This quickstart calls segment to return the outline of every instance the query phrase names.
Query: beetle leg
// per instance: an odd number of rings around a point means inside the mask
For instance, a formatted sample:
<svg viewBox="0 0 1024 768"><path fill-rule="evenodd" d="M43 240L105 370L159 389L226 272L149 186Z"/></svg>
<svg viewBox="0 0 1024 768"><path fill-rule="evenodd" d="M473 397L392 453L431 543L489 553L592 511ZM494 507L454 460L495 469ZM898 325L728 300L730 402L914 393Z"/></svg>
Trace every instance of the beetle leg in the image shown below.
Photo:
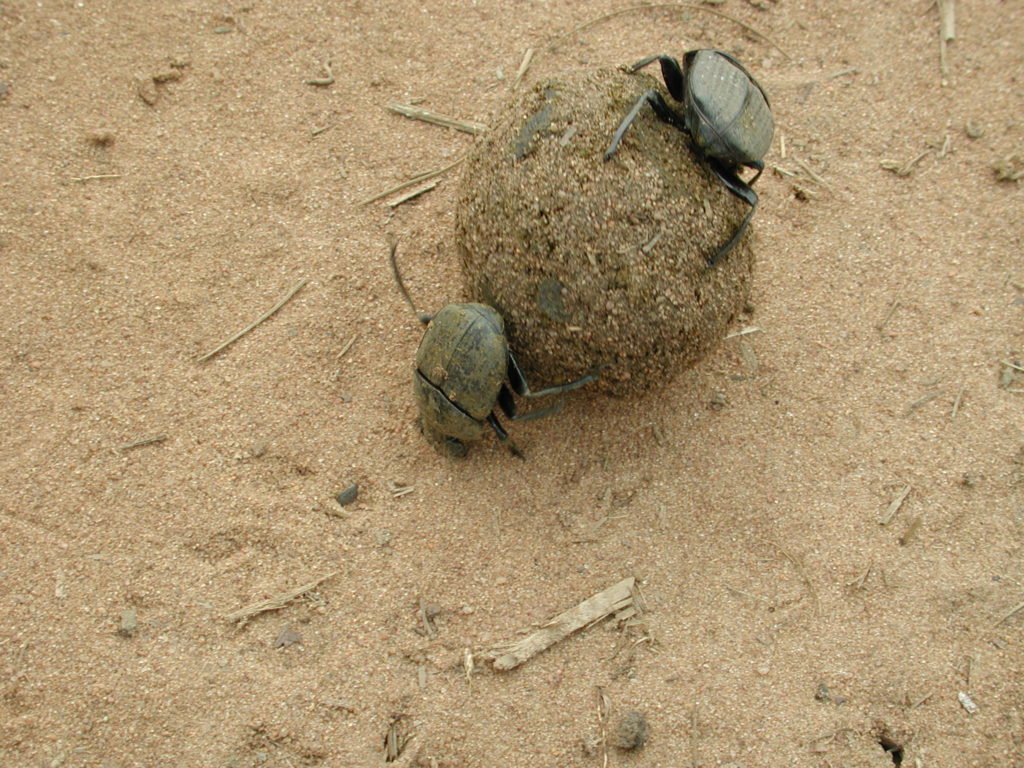
<svg viewBox="0 0 1024 768"><path fill-rule="evenodd" d="M508 418L513 420L517 418L517 408L512 393L506 385L503 383L498 393L497 401L499 406L503 412Z"/></svg>
<svg viewBox="0 0 1024 768"><path fill-rule="evenodd" d="M648 100L658 117L663 121L671 125L681 131L689 135L689 131L686 126L685 119L669 106L658 91L651 91L648 96Z"/></svg>
<svg viewBox="0 0 1024 768"><path fill-rule="evenodd" d="M743 234L746 230L751 219L754 213L755 207L752 207L737 228L732 237L717 253L708 260L708 264L709 268L716 266L738 243Z"/></svg>
<svg viewBox="0 0 1024 768"><path fill-rule="evenodd" d="M406 288L400 274L396 259L397 243L392 243L390 250L390 262L395 280L402 295L419 320L424 325L428 325L434 315L419 313L416 309L411 297Z"/></svg>
<svg viewBox="0 0 1024 768"><path fill-rule="evenodd" d="M712 159L707 157L708 163L716 175L731 192L752 207L756 206L758 202L758 195L750 186L750 184L742 180L735 171ZM752 181L757 179L756 175Z"/></svg>
<svg viewBox="0 0 1024 768"><path fill-rule="evenodd" d="M757 180L763 172L764 168L764 164L763 161L754 162L748 163L748 166L756 170L755 175L746 183L748 187L752 186Z"/></svg>
<svg viewBox="0 0 1024 768"><path fill-rule="evenodd" d="M512 393L507 386L503 384L498 395L498 404L504 413L510 420L519 421L528 421L548 416L560 411L564 406L564 401L557 402L550 406L524 413L519 412Z"/></svg>
<svg viewBox="0 0 1024 768"><path fill-rule="evenodd" d="M641 60L629 68L629 72L635 72L656 60L660 61L663 79L668 90L675 100L683 102L685 76L682 68L677 59L668 55L654 55Z"/></svg>
<svg viewBox="0 0 1024 768"><path fill-rule="evenodd" d="M521 459L525 460L525 457L515 444L509 437L506 431L502 426L495 415L492 413L487 416L486 422L491 426L499 440L504 443L511 453Z"/></svg>
<svg viewBox="0 0 1024 768"><path fill-rule="evenodd" d="M612 141L604 155L604 160L608 161L616 152L624 134L636 118L642 108L648 101L652 94L658 94L653 89L644 93L637 101L616 130Z"/></svg>
<svg viewBox="0 0 1024 768"><path fill-rule="evenodd" d="M671 108L657 90L651 89L643 94L634 105L617 129L609 146L604 155L605 161L609 160L616 152L625 133L634 121L644 105L649 103L659 118L682 131L687 132L684 119Z"/></svg>
<svg viewBox="0 0 1024 768"><path fill-rule="evenodd" d="M712 257L708 261L709 267L713 267L737 245L752 218L758 203L758 194L732 170L719 163L709 160L709 164L716 175L731 192L749 205L750 209L728 242ZM757 179L763 168L763 164L759 164L757 173L751 183Z"/></svg>
<svg viewBox="0 0 1024 768"><path fill-rule="evenodd" d="M535 392L531 391L514 355L510 352L508 356L508 377L513 390L520 396L533 398L562 393L576 389L596 380L597 374L589 374L573 382L548 388Z"/></svg>

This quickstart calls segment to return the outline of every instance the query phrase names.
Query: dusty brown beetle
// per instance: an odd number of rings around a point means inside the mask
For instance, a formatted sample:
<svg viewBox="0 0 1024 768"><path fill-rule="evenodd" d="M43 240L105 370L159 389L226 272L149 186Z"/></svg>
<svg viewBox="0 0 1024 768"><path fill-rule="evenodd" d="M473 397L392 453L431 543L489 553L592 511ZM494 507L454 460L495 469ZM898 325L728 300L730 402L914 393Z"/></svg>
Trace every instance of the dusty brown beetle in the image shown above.
<svg viewBox="0 0 1024 768"><path fill-rule="evenodd" d="M708 261L712 267L733 249L748 226L758 203L758 197L751 187L764 170L763 159L770 146L775 129L767 94L742 64L729 54L713 49L699 49L684 54L682 66L673 56L655 55L638 62L627 70L633 73L656 60L660 62L665 85L673 98L683 105L682 115L670 107L658 91L651 89L643 94L619 126L604 157L607 162L616 152L623 136L644 105L649 103L659 118L689 135L698 152L709 164L713 171L732 193L750 205L750 210L729 240ZM737 174L742 166L755 169L756 173L748 183Z"/></svg>
<svg viewBox="0 0 1024 768"><path fill-rule="evenodd" d="M447 305L434 315L419 313L403 283L396 260L397 245L392 244L390 252L390 263L400 292L418 318L427 328L418 348L414 376L414 391L424 436L440 453L460 457L467 453L467 443L482 439L489 427L514 455L523 458L523 454L512 441L494 413L496 406L511 420L525 420L547 415L560 408L561 404L526 414L518 414L513 393L531 399L570 391L596 380L596 374L590 374L570 383L532 392L508 344L501 316L493 307L478 303L457 303Z"/></svg>

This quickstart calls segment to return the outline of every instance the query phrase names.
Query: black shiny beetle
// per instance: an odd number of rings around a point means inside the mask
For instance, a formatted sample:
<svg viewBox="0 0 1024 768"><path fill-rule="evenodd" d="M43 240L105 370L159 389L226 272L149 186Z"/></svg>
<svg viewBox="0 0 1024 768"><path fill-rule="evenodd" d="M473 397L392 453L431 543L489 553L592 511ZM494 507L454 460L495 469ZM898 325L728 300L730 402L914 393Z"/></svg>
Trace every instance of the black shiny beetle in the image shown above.
<svg viewBox="0 0 1024 768"><path fill-rule="evenodd" d="M582 386L596 379L596 374L591 374L571 383L532 392L508 346L502 318L492 307L477 303L448 304L434 316L418 313L400 275L396 259L397 245L391 245L390 260L396 282L404 298L427 329L417 351L414 387L423 434L439 452L459 458L467 453L466 443L481 439L489 426L514 455L524 458L496 417L494 410L498 406L510 420L526 420L548 415L562 406L561 404L519 416L509 384L517 395L533 398L566 392Z"/></svg>
<svg viewBox="0 0 1024 768"><path fill-rule="evenodd" d="M732 193L750 205L750 210L731 238L708 262L712 267L733 249L748 226L758 202L758 197L751 187L764 170L763 159L772 142L774 123L767 95L750 73L733 56L717 50L701 49L685 53L682 67L674 57L657 54L637 62L627 71L635 72L656 60L660 61L664 82L671 96L683 106L682 115L671 108L657 90L651 89L643 94L617 129L604 157L607 161L615 154L624 134L645 104L649 103L659 118L687 134L718 177ZM737 173L742 166L755 169L756 173L749 182L743 181Z"/></svg>

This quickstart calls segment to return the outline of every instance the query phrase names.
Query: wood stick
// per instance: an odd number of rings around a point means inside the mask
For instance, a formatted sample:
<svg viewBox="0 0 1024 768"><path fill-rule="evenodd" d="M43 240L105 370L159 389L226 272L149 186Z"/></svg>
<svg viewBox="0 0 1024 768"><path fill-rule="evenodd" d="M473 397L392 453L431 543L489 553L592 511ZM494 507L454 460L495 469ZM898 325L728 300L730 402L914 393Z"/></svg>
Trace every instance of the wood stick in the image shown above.
<svg viewBox="0 0 1024 768"><path fill-rule="evenodd" d="M493 666L496 670L505 671L513 669L576 631L611 614L633 605L635 578L629 577L581 602L576 606L560 614L538 630L520 640L500 646L492 651L495 655Z"/></svg>
<svg viewBox="0 0 1024 768"><path fill-rule="evenodd" d="M336 575L341 571L335 571L294 589L260 601L256 601L226 615L226 619L231 622L240 622L244 625L249 619L260 613L280 609L293 600L314 589L322 583Z"/></svg>
<svg viewBox="0 0 1024 768"><path fill-rule="evenodd" d="M427 192L433 189L438 185L439 181L435 180L410 191L393 201L386 204L390 207L394 208Z"/></svg>
<svg viewBox="0 0 1024 768"><path fill-rule="evenodd" d="M80 177L72 177L71 181L78 182L85 182L94 180L122 178L122 174L112 173L110 174L99 174Z"/></svg>
<svg viewBox="0 0 1024 768"><path fill-rule="evenodd" d="M905 485L897 496L893 500L890 504L886 512L878 522L882 525L888 525L892 520L902 505L911 490L911 485Z"/></svg>
<svg viewBox="0 0 1024 768"><path fill-rule="evenodd" d="M753 326L749 326L739 331L733 332L726 335L723 339L728 339L746 335L751 333L764 331L761 327Z"/></svg>
<svg viewBox="0 0 1024 768"><path fill-rule="evenodd" d="M248 326L234 335L211 351L197 358L197 362L204 362L217 354L265 321L280 309L306 284L308 278L302 278L299 282L294 285L284 297L280 300L270 309Z"/></svg>
<svg viewBox="0 0 1024 768"><path fill-rule="evenodd" d="M464 155L452 163L439 169L418 174L408 180L374 195L360 202L358 205L366 205L394 193L425 180L433 178L446 172L461 163L465 159Z"/></svg>
<svg viewBox="0 0 1024 768"><path fill-rule="evenodd" d="M529 67L535 52L535 48L528 48L526 52L510 88L514 89L518 86Z"/></svg>
<svg viewBox="0 0 1024 768"><path fill-rule="evenodd" d="M344 357L352 347L358 338L358 333L350 339L339 353L335 359L339 360Z"/></svg>
<svg viewBox="0 0 1024 768"><path fill-rule="evenodd" d="M475 135L479 135L487 132L487 126L483 124L469 121L463 121L426 109L407 104L393 102L386 105L388 109L404 116L436 125L462 131Z"/></svg>
<svg viewBox="0 0 1024 768"><path fill-rule="evenodd" d="M999 619L992 624L993 628L998 626L1010 618L1017 613L1024 609L1024 601L1016 605L999 618Z"/></svg>
<svg viewBox="0 0 1024 768"><path fill-rule="evenodd" d="M165 441L169 437L165 434L161 434L155 436L144 438L120 445L115 449L119 452L124 452L134 448Z"/></svg>
<svg viewBox="0 0 1024 768"><path fill-rule="evenodd" d="M832 185L815 172L805 163L799 158L791 154L793 161L808 175L811 180L830 190L835 189Z"/></svg>
<svg viewBox="0 0 1024 768"><path fill-rule="evenodd" d="M959 389L953 404L950 418L955 419L961 407L963 395L965 390L965 385L961 385Z"/></svg>
<svg viewBox="0 0 1024 768"><path fill-rule="evenodd" d="M954 0L937 0L940 23L940 36L942 40L947 42L955 39L955 13Z"/></svg>
<svg viewBox="0 0 1024 768"><path fill-rule="evenodd" d="M940 70L943 75L948 74L949 70L947 55L947 47L949 42L955 39L955 19L954 0L938 0L937 3L939 13L940 25Z"/></svg>

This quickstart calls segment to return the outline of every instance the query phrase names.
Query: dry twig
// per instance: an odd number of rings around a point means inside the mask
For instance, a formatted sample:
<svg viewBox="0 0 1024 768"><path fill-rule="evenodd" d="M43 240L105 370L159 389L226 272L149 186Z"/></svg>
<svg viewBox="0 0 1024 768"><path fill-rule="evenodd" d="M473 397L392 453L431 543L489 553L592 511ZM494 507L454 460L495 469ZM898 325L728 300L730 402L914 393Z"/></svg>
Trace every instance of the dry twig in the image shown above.
<svg viewBox="0 0 1024 768"><path fill-rule="evenodd" d="M517 641L504 644L492 650L494 668L501 671L511 670L583 627L590 625L612 614L627 610L635 606L634 594L635 578L629 577L602 591L555 617L540 629Z"/></svg>
<svg viewBox="0 0 1024 768"><path fill-rule="evenodd" d="M370 197L360 202L359 205L365 205L369 204L408 187L435 177L440 175L455 167L463 161L465 157L461 157L450 164L442 168L431 171L423 172L414 176L408 180L385 190Z"/></svg>
<svg viewBox="0 0 1024 768"><path fill-rule="evenodd" d="M330 86L336 81L331 68L331 62L327 61L322 67L324 73L324 77L307 79L305 83L309 85L323 87Z"/></svg>
<svg viewBox="0 0 1024 768"><path fill-rule="evenodd" d="M947 58L947 44L955 39L955 15L954 0L937 0L940 23L940 70L943 75L948 74L949 70Z"/></svg>
<svg viewBox="0 0 1024 768"><path fill-rule="evenodd" d="M483 134L487 129L486 125L480 123L459 120L427 109L407 104L393 102L386 105L392 111L407 117L443 127L450 128L476 135Z"/></svg>
<svg viewBox="0 0 1024 768"><path fill-rule="evenodd" d="M882 525L888 525L892 520L902 505L911 490L911 485L905 485L896 497L891 502L886 512L878 522Z"/></svg>
<svg viewBox="0 0 1024 768"><path fill-rule="evenodd" d="M169 437L165 434L161 434L155 436L144 438L121 445L115 449L119 452L124 452L137 447L140 447L156 443L164 442Z"/></svg>
<svg viewBox="0 0 1024 768"><path fill-rule="evenodd" d="M279 594L266 599L254 602L228 614L224 617L230 622L238 622L240 627L245 625L252 617L261 613L280 609L295 599L314 589L322 583L341 571L335 571L290 591Z"/></svg>
<svg viewBox="0 0 1024 768"><path fill-rule="evenodd" d="M99 174L80 177L72 177L71 181L80 183L95 180L122 178L122 174L111 173L113 174Z"/></svg>
<svg viewBox="0 0 1024 768"><path fill-rule="evenodd" d="M395 200L388 203L389 207L394 208L423 194L434 189L440 182L435 180L408 192Z"/></svg>
<svg viewBox="0 0 1024 768"><path fill-rule="evenodd" d="M1024 610L1024 600L1013 607L993 623L993 628L997 627L1009 619L1017 613Z"/></svg>
<svg viewBox="0 0 1024 768"><path fill-rule="evenodd" d="M211 351L197 358L197 362L204 362L217 354L268 319L286 304L307 282L307 278L303 278L294 285L284 297L280 300L270 309L248 326L234 335Z"/></svg>
<svg viewBox="0 0 1024 768"><path fill-rule="evenodd" d="M527 71L534 56L535 50L534 48L528 48L525 54L515 77L511 85L511 89L515 89L519 84Z"/></svg>

